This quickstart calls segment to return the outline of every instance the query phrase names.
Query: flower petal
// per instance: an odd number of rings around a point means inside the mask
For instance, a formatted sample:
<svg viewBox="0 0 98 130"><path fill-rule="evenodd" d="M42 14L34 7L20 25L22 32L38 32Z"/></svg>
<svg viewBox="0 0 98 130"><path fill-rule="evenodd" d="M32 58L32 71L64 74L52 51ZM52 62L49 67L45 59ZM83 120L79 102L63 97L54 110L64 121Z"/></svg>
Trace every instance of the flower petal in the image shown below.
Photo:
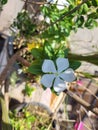
<svg viewBox="0 0 98 130"><path fill-rule="evenodd" d="M54 86L53 84L54 88L54 90L59 93L65 90L66 88L66 83L58 77L57 76L54 82Z"/></svg>
<svg viewBox="0 0 98 130"><path fill-rule="evenodd" d="M42 84L47 88L48 88L52 87L53 81L55 77L55 75L53 74L44 74L41 79L41 84Z"/></svg>
<svg viewBox="0 0 98 130"><path fill-rule="evenodd" d="M75 77L73 69L70 68L68 69L62 73L58 75L60 76L58 77L60 77L67 82L71 82L75 80L76 77Z"/></svg>
<svg viewBox="0 0 98 130"><path fill-rule="evenodd" d="M59 58L56 60L57 68L58 72L61 72L65 70L69 67L69 62L67 58Z"/></svg>
<svg viewBox="0 0 98 130"><path fill-rule="evenodd" d="M48 72L49 74L49 72L56 73L56 69L54 64L52 60L44 60L42 67L42 71L46 73Z"/></svg>

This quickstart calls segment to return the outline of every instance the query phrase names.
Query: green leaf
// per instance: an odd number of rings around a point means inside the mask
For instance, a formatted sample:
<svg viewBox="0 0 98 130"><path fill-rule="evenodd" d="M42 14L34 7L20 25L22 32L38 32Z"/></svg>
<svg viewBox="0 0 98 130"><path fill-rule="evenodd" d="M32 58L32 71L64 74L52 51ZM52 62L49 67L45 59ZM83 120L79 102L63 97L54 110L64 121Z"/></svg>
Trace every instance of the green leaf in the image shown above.
<svg viewBox="0 0 98 130"><path fill-rule="evenodd" d="M42 6L41 9L42 13L45 15L49 14L48 7L46 6Z"/></svg>
<svg viewBox="0 0 98 130"><path fill-rule="evenodd" d="M39 59L43 57L43 53L42 49L38 48L34 48L31 50L31 54L32 54L34 58Z"/></svg>
<svg viewBox="0 0 98 130"><path fill-rule="evenodd" d="M84 21L84 17L82 16L78 16L76 21L76 25L79 27L81 27L83 25Z"/></svg>
<svg viewBox="0 0 98 130"><path fill-rule="evenodd" d="M89 0L85 3L89 6L87 7L91 7L92 5L92 1L89 1Z"/></svg>
<svg viewBox="0 0 98 130"><path fill-rule="evenodd" d="M93 6L97 7L98 5L98 0L92 0L92 2Z"/></svg>
<svg viewBox="0 0 98 130"><path fill-rule="evenodd" d="M30 38L35 31L36 27L35 23L33 23L32 19L30 17L28 12L24 10L20 12L19 12L16 18L11 26L17 28L18 29L21 36L25 36L26 38Z"/></svg>
<svg viewBox="0 0 98 130"><path fill-rule="evenodd" d="M27 85L26 83L25 88L23 92L29 96L31 96L33 91L35 90L33 87L28 84Z"/></svg>
<svg viewBox="0 0 98 130"><path fill-rule="evenodd" d="M28 117L27 121L28 119L28 122L34 123L36 121L36 117L32 115L29 117Z"/></svg>
<svg viewBox="0 0 98 130"><path fill-rule="evenodd" d="M95 19L88 17L87 21L85 23L85 27L88 27L86 28L91 29L98 26L98 23Z"/></svg>
<svg viewBox="0 0 98 130"><path fill-rule="evenodd" d="M78 69L81 65L81 62L72 60L70 62L69 60L70 66L68 66L74 70Z"/></svg>
<svg viewBox="0 0 98 130"><path fill-rule="evenodd" d="M87 3L83 4L83 7L82 14L86 14L87 13L89 9L87 4L85 4Z"/></svg>
<svg viewBox="0 0 98 130"><path fill-rule="evenodd" d="M81 15L83 11L83 5L79 8L78 13Z"/></svg>
<svg viewBox="0 0 98 130"><path fill-rule="evenodd" d="M66 28L65 31L65 35L67 38L70 34L70 28Z"/></svg>
<svg viewBox="0 0 98 130"><path fill-rule="evenodd" d="M98 13L98 7L96 10L96 13Z"/></svg>
<svg viewBox="0 0 98 130"><path fill-rule="evenodd" d="M52 18L50 18L52 22L55 22L58 18L59 20L59 14L57 13L52 13L50 17Z"/></svg>
<svg viewBox="0 0 98 130"><path fill-rule="evenodd" d="M45 52L47 56L51 58L54 54L54 51L51 45L52 44L50 44L47 42L45 42L44 46L45 44Z"/></svg>
<svg viewBox="0 0 98 130"><path fill-rule="evenodd" d="M0 0L2 5L6 4L8 1L9 0Z"/></svg>
<svg viewBox="0 0 98 130"><path fill-rule="evenodd" d="M62 49L58 50L57 55L56 53L56 58L59 57L64 57L64 53L63 49L61 50Z"/></svg>
<svg viewBox="0 0 98 130"><path fill-rule="evenodd" d="M42 74L42 67L41 69L43 61L44 60L37 60L33 61L33 62L29 68L28 67L28 72L32 73L33 74L38 75Z"/></svg>
<svg viewBox="0 0 98 130"><path fill-rule="evenodd" d="M97 19L98 19L98 13L97 12L93 12L89 14L88 17L88 18Z"/></svg>
<svg viewBox="0 0 98 130"><path fill-rule="evenodd" d="M68 54L70 50L69 48L66 48L64 52L64 56L67 57L68 57Z"/></svg>

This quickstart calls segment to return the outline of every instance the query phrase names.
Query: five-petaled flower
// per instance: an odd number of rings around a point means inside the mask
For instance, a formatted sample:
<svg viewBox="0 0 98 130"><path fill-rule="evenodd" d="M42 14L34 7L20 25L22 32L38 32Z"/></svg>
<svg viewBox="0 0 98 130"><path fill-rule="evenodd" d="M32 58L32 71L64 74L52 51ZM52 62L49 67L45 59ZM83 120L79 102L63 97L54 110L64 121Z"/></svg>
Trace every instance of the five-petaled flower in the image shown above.
<svg viewBox="0 0 98 130"><path fill-rule="evenodd" d="M58 58L57 57L56 62L55 64L52 60L46 59L45 59L42 66L42 70L45 74L43 75L41 79L41 83L44 87L49 88L53 87L55 92L58 92L59 93L65 90L66 89L67 89L66 83L69 82L73 82L71 81L75 80L75 77L73 69L69 68L69 62L67 58Z"/></svg>

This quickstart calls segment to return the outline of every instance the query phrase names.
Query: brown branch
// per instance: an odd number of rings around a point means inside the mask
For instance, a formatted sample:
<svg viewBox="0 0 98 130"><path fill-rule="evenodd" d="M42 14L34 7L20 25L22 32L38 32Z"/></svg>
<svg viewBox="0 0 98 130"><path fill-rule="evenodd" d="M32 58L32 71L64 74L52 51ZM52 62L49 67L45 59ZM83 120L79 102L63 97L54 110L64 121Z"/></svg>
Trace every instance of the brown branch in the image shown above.
<svg viewBox="0 0 98 130"><path fill-rule="evenodd" d="M9 72L10 74L10 70L12 69L13 64L17 61L21 62L22 64L28 67L28 66L31 64L26 61L28 60L26 60L20 56L20 52L23 50L20 50L18 51L9 59L7 64L5 68L1 74L0 77L0 85L2 85L2 82L5 81L6 77L8 74Z"/></svg>
<svg viewBox="0 0 98 130"><path fill-rule="evenodd" d="M12 67L12 66L15 62L20 53L20 51L17 51L19 52L15 52L17 53L15 54L9 59L7 64L5 68L1 74L0 77L0 86L2 84L2 80L3 82L6 78L7 73L8 74Z"/></svg>
<svg viewBox="0 0 98 130"><path fill-rule="evenodd" d="M42 5L49 3L47 2L39 2L35 1L37 2L33 1L32 2L27 0L21 0L27 4L28 3L29 4Z"/></svg>
<svg viewBox="0 0 98 130"><path fill-rule="evenodd" d="M76 101L83 106L88 110L89 110L98 115L98 108L92 108L91 104L89 104L89 103L85 101L81 98L72 92L71 91L67 91L67 95L74 99Z"/></svg>
<svg viewBox="0 0 98 130"><path fill-rule="evenodd" d="M39 2L35 1L37 2L33 1L32 2L30 1L24 0L23 1L27 3L25 4L29 4L42 5L46 4L49 5L54 5L63 6L65 5L55 3L45 2Z"/></svg>
<svg viewBox="0 0 98 130"><path fill-rule="evenodd" d="M30 66L30 63L22 57L20 56L18 56L16 60L25 66L28 67Z"/></svg>

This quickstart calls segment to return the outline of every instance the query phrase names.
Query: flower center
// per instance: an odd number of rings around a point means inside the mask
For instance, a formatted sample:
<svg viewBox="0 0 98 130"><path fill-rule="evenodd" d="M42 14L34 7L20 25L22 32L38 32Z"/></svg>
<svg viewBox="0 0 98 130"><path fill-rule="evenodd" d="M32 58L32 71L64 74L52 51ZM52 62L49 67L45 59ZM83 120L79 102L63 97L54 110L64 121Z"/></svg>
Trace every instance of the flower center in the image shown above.
<svg viewBox="0 0 98 130"><path fill-rule="evenodd" d="M57 71L55 74L56 78L59 74Z"/></svg>

